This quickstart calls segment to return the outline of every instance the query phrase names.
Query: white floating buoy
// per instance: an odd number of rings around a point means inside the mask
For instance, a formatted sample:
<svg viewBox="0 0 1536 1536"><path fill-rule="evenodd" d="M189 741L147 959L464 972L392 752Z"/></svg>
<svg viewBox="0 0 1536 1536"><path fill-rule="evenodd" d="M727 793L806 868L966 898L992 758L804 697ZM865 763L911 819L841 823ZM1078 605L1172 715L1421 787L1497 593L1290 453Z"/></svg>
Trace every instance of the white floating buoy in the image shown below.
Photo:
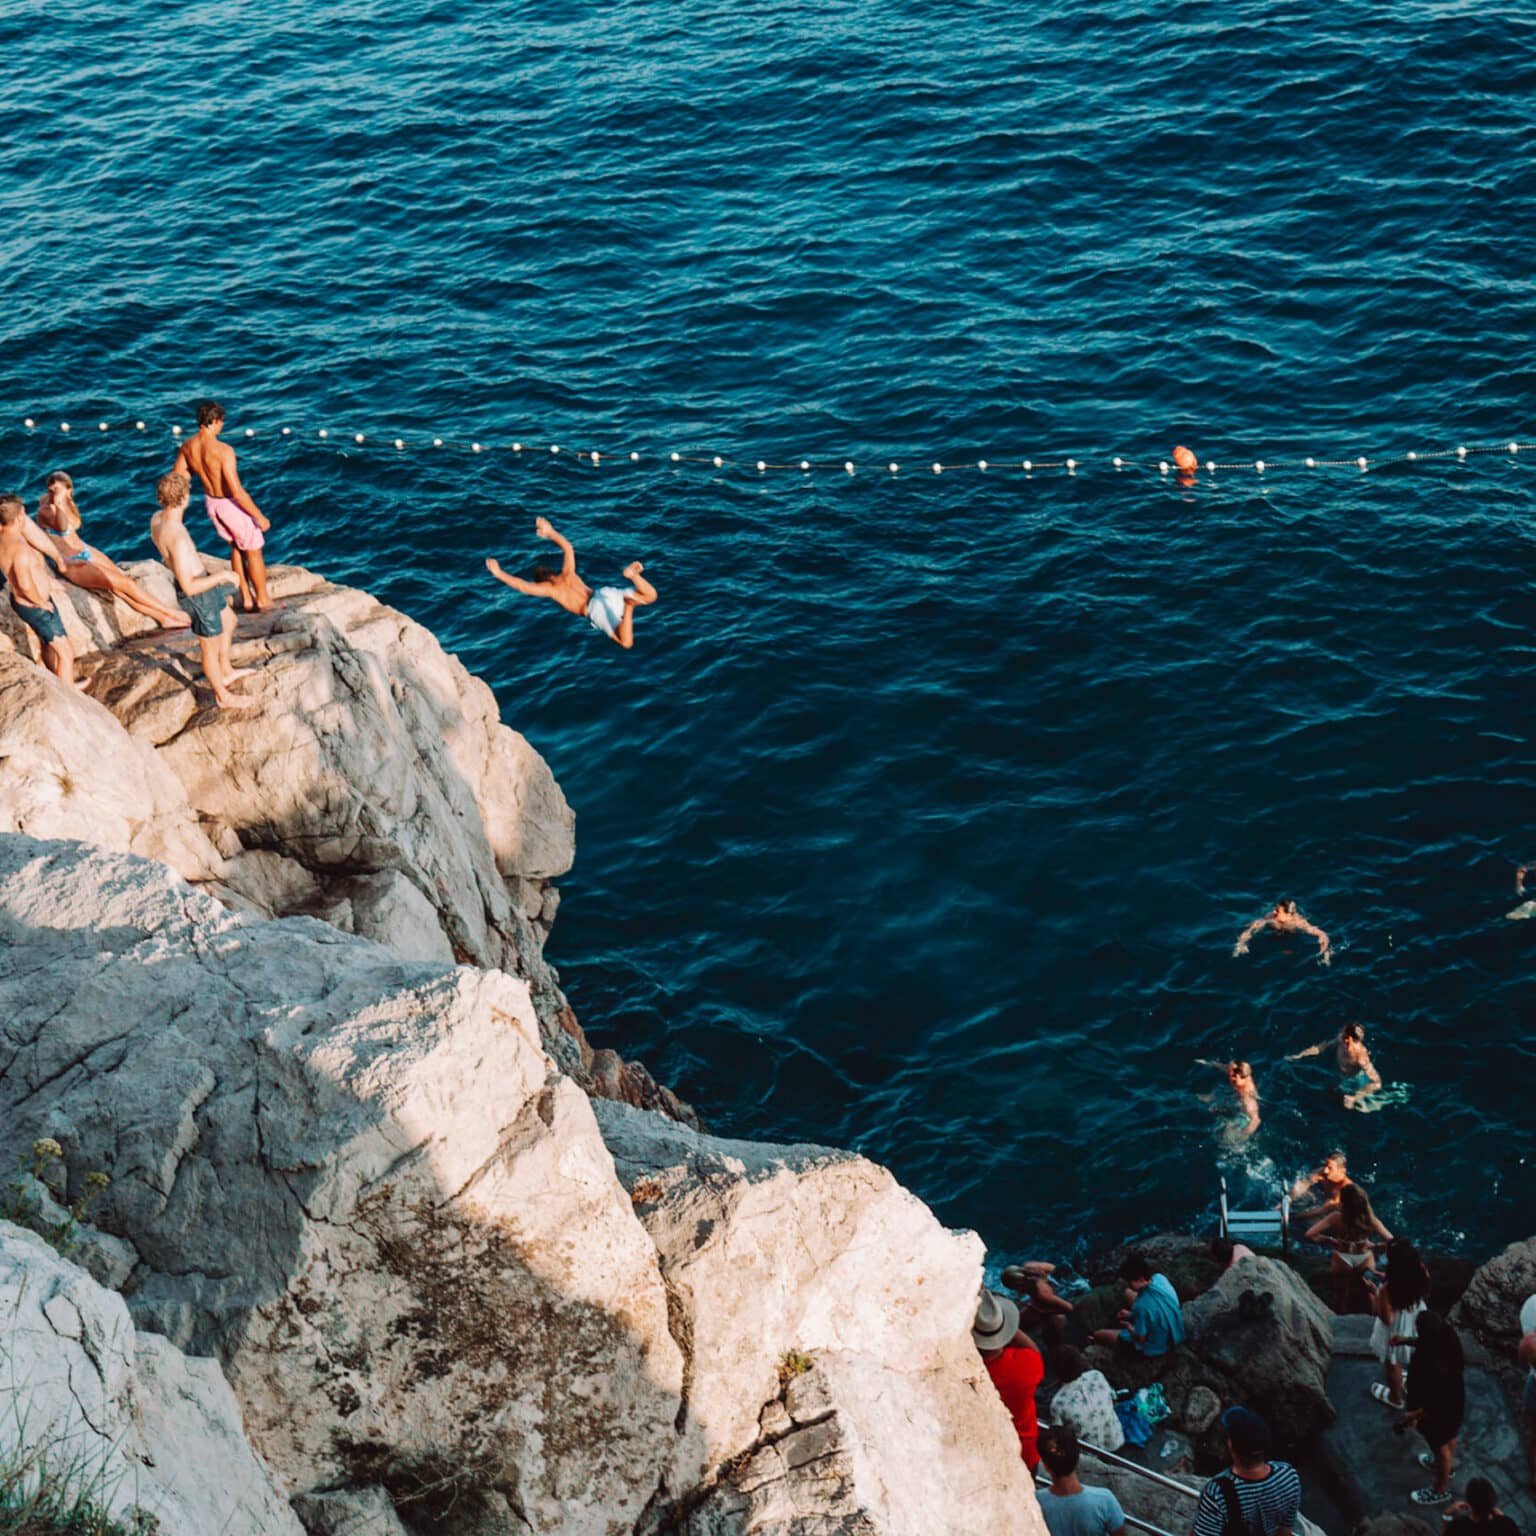
<svg viewBox="0 0 1536 1536"><path fill-rule="evenodd" d="M1356 462L1358 467L1362 472L1366 471L1368 464L1368 460L1363 456L1357 458Z"/></svg>
<svg viewBox="0 0 1536 1536"><path fill-rule="evenodd" d="M70 424L64 421L61 425L61 431L66 433L70 431Z"/></svg>
<svg viewBox="0 0 1536 1536"><path fill-rule="evenodd" d="M1066 466L1070 474L1071 473L1075 473L1076 465L1075 459L1069 458L1066 461Z"/></svg>
<svg viewBox="0 0 1536 1536"><path fill-rule="evenodd" d="M549 450L552 455L557 455L561 451L558 444L551 444Z"/></svg>
<svg viewBox="0 0 1536 1536"><path fill-rule="evenodd" d="M365 436L361 432L354 435L354 441L359 445L363 444L365 440Z"/></svg>
<svg viewBox="0 0 1536 1536"><path fill-rule="evenodd" d="M471 446L472 452L479 454L481 451L481 445L477 442L472 442Z"/></svg>
<svg viewBox="0 0 1536 1536"><path fill-rule="evenodd" d="M1418 456L1416 452L1410 450L1406 455L1407 460L1410 462L1415 462Z"/></svg>
<svg viewBox="0 0 1536 1536"><path fill-rule="evenodd" d="M1216 469L1216 465L1214 461L1207 461L1206 468L1208 473L1214 473Z"/></svg>
<svg viewBox="0 0 1536 1536"><path fill-rule="evenodd" d="M1022 468L1027 472L1032 471L1032 461L1026 459L1022 464Z"/></svg>
<svg viewBox="0 0 1536 1536"><path fill-rule="evenodd" d="M765 461L760 460L756 462L756 467L759 472L765 471L766 467Z"/></svg>
<svg viewBox="0 0 1536 1536"><path fill-rule="evenodd" d="M281 430L281 435L286 436L291 435L291 429L285 426Z"/></svg>
<svg viewBox="0 0 1536 1536"><path fill-rule="evenodd" d="M670 455L670 461L677 464L680 460L680 454L674 451Z"/></svg>
<svg viewBox="0 0 1536 1536"><path fill-rule="evenodd" d="M1259 460L1255 462L1255 469L1261 476L1265 471L1265 461Z"/></svg>
<svg viewBox="0 0 1536 1536"><path fill-rule="evenodd" d="M808 471L812 468L810 462L806 460L802 460L800 464L801 471Z"/></svg>
<svg viewBox="0 0 1536 1536"><path fill-rule="evenodd" d="M638 462L640 458L638 451L631 451L629 456L631 462Z"/></svg>
<svg viewBox="0 0 1536 1536"><path fill-rule="evenodd" d="M182 435L182 428L178 425L172 427L172 434L178 436Z"/></svg>
<svg viewBox="0 0 1536 1536"><path fill-rule="evenodd" d="M443 440L440 438L433 438L433 447L439 447L443 446Z"/></svg>
<svg viewBox="0 0 1536 1536"><path fill-rule="evenodd" d="M723 458L717 455L713 459L713 463L716 468L723 467Z"/></svg>
<svg viewBox="0 0 1536 1536"><path fill-rule="evenodd" d="M899 464L893 461L888 466L889 472L893 474L897 473L899 469Z"/></svg>
<svg viewBox="0 0 1536 1536"><path fill-rule="evenodd" d="M1117 471L1123 467L1123 458L1117 455L1113 459L1113 465Z"/></svg>
<svg viewBox="0 0 1536 1536"><path fill-rule="evenodd" d="M1158 466L1160 475L1165 476L1169 473L1169 464L1165 461L1160 461Z"/></svg>
<svg viewBox="0 0 1536 1536"><path fill-rule="evenodd" d="M1519 443L1512 441L1508 445L1508 452L1513 455L1518 453L1519 449Z"/></svg>
<svg viewBox="0 0 1536 1536"><path fill-rule="evenodd" d="M35 422L33 418L27 417L29 418L25 418L24 425L29 429L34 428Z"/></svg>
<svg viewBox="0 0 1536 1536"><path fill-rule="evenodd" d="M513 451L519 453L522 451L522 445L520 441L514 441L512 445Z"/></svg>
<svg viewBox="0 0 1536 1536"><path fill-rule="evenodd" d="M983 459L978 461L977 466L978 470L982 472L986 471L988 467L988 461Z"/></svg>
<svg viewBox="0 0 1536 1536"><path fill-rule="evenodd" d="M244 434L248 439L254 437L254 429L246 428Z"/></svg>
<svg viewBox="0 0 1536 1536"><path fill-rule="evenodd" d="M319 429L318 436L322 439L326 439L328 436L328 430L323 428Z"/></svg>
<svg viewBox="0 0 1536 1536"><path fill-rule="evenodd" d="M137 420L135 424L136 430L143 431L146 427L146 423L141 420Z"/></svg>
<svg viewBox="0 0 1536 1536"><path fill-rule="evenodd" d="M1306 466L1310 469L1316 467L1316 460L1312 457L1308 457L1305 461Z"/></svg>
<svg viewBox="0 0 1536 1536"><path fill-rule="evenodd" d="M403 440L397 438L394 442L394 445L397 450L403 450L404 446L405 446Z"/></svg>
<svg viewBox="0 0 1536 1536"><path fill-rule="evenodd" d="M1465 446L1458 446L1456 451L1458 459L1464 460L1466 458L1468 450Z"/></svg>
<svg viewBox="0 0 1536 1536"><path fill-rule="evenodd" d="M845 461L844 467L847 474L852 475L855 473L855 464L851 461Z"/></svg>
<svg viewBox="0 0 1536 1536"><path fill-rule="evenodd" d="M99 422L99 430L105 433L108 429L108 423L104 422Z"/></svg>
<svg viewBox="0 0 1536 1536"><path fill-rule="evenodd" d="M600 464L601 455L599 451L593 450L590 455L591 461L594 465Z"/></svg>
<svg viewBox="0 0 1536 1536"><path fill-rule="evenodd" d="M932 472L937 475L943 472L943 465L937 461L932 464Z"/></svg>

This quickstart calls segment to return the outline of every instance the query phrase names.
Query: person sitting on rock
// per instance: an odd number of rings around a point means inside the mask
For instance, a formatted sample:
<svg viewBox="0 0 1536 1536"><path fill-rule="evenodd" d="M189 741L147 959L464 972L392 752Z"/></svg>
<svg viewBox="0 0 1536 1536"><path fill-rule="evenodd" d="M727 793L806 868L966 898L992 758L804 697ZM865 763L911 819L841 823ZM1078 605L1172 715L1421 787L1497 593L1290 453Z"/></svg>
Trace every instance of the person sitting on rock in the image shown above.
<svg viewBox="0 0 1536 1536"><path fill-rule="evenodd" d="M66 634L43 553L37 546L38 540L45 548L49 541L30 523L20 496L0 495L0 573L9 587L11 609L38 639L44 666L63 683L85 690L89 684L75 677L75 648Z"/></svg>
<svg viewBox="0 0 1536 1536"><path fill-rule="evenodd" d="M180 605L191 617L193 631L198 637L204 674L219 706L226 709L249 708L255 701L237 696L230 691L234 683L253 674L247 669L234 669L230 652L237 620L230 606L231 589L239 585L234 571L205 574L201 559L184 524L184 515L190 499L190 479L174 471L160 477L156 489L160 510L153 515L150 528L152 540L175 579L181 595Z"/></svg>
<svg viewBox="0 0 1536 1536"><path fill-rule="evenodd" d="M121 599L129 608L151 619L162 628L183 629L192 622L186 613L164 606L99 550L85 543L79 534L83 519L74 498L73 479L63 470L48 474L45 492L36 513L38 525L50 536L60 557L59 573L73 585L107 597Z"/></svg>
<svg viewBox="0 0 1536 1536"><path fill-rule="evenodd" d="M1267 1421L1244 1406L1232 1406L1221 1416L1232 1464L1230 1470L1208 1480L1200 1494L1192 1526L1192 1536L1224 1536L1233 1532L1245 1532L1249 1536L1292 1536L1301 1504L1301 1481L1295 1469L1286 1462L1270 1459L1271 1436Z"/></svg>
<svg viewBox="0 0 1536 1536"><path fill-rule="evenodd" d="M1258 932L1267 927L1281 933L1290 932L1304 933L1317 938L1319 946L1318 962L1325 966L1331 964L1331 947L1328 934L1301 915L1295 901L1289 898L1282 898L1269 913L1249 924L1239 936L1233 950L1234 958L1248 953L1249 942Z"/></svg>
<svg viewBox="0 0 1536 1536"><path fill-rule="evenodd" d="M543 516L536 520L536 534L556 544L563 554L563 566L557 571L541 566L534 568L531 581L508 575L494 558L486 558L485 567L499 581L523 594L551 599L568 612L588 618L593 627L626 650L633 646L633 614L636 607L656 602L657 590L642 576L643 565L635 560L622 571L631 584L630 588L602 587L594 590L577 574L574 548Z"/></svg>
<svg viewBox="0 0 1536 1536"><path fill-rule="evenodd" d="M1044 1360L1035 1344L1020 1328L1020 1313L1014 1301L983 1289L973 1323L972 1337L993 1384L1013 1420L1019 1440L1021 1456L1032 1474L1039 1462L1036 1393L1044 1378Z"/></svg>
<svg viewBox="0 0 1536 1536"><path fill-rule="evenodd" d="M1074 1311L1073 1304L1057 1294L1048 1278L1056 1266L1042 1261L1032 1261L1022 1265L1006 1267L1002 1272L1001 1281L1009 1289L1027 1298L1021 1312L1021 1325L1027 1330L1037 1326L1043 1328L1052 1347L1064 1340L1066 1318Z"/></svg>
<svg viewBox="0 0 1536 1536"><path fill-rule="evenodd" d="M1185 1333L1180 1304L1176 1291L1167 1277L1154 1271L1142 1253L1132 1253L1121 1266L1120 1277L1126 1284L1125 1298L1127 1305L1119 1314L1119 1329L1097 1329L1091 1337L1098 1343L1127 1345L1149 1359L1161 1357L1183 1342Z"/></svg>
<svg viewBox="0 0 1536 1536"><path fill-rule="evenodd" d="M1357 1184L1349 1183L1341 1190L1339 1207L1324 1216L1306 1231L1306 1241L1328 1245L1333 1249L1330 1265L1333 1283L1333 1310L1340 1315L1348 1308L1350 1279L1355 1273L1374 1270L1374 1251L1378 1241L1389 1244L1394 1236L1375 1215L1366 1192Z"/></svg>
<svg viewBox="0 0 1536 1536"><path fill-rule="evenodd" d="M1234 1241L1231 1237L1219 1235L1212 1238L1209 1247L1210 1258L1219 1265L1223 1274L1244 1259L1257 1257L1254 1251L1246 1245Z"/></svg>
<svg viewBox="0 0 1536 1536"><path fill-rule="evenodd" d="M1125 1442L1125 1432L1115 1411L1114 1391L1101 1371L1089 1369L1086 1358L1078 1349L1063 1345L1052 1356L1053 1369L1062 1384L1050 1401L1049 1410L1052 1423L1071 1428L1080 1439L1103 1450L1118 1451Z"/></svg>
<svg viewBox="0 0 1536 1536"><path fill-rule="evenodd" d="M1444 1536L1521 1536L1517 1524L1498 1507L1496 1491L1487 1479L1479 1477L1468 1481L1463 1500L1452 1504L1445 1513Z"/></svg>
<svg viewBox="0 0 1536 1536"><path fill-rule="evenodd" d="M1040 1435L1040 1457L1051 1476L1050 1489L1037 1491L1037 1499L1050 1536L1123 1536L1126 1523L1125 1514L1114 1494L1106 1488L1084 1487L1077 1475L1080 1454L1079 1437L1068 1425L1048 1426Z"/></svg>

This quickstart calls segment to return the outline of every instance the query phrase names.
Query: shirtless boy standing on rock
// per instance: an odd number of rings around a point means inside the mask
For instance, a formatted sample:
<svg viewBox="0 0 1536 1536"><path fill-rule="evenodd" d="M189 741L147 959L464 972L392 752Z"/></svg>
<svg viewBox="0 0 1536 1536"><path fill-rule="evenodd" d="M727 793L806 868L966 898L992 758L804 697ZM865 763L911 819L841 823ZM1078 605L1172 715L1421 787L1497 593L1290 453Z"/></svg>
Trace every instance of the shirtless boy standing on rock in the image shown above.
<svg viewBox="0 0 1536 1536"><path fill-rule="evenodd" d="M193 633L198 636L204 674L220 707L228 709L248 708L256 701L231 694L230 685L252 673L247 669L234 669L231 659L231 646L236 624L227 589L238 584L234 572L207 573L183 521L191 490L190 479L174 471L159 478L156 489L159 511L151 518L151 539L174 577L180 595L179 606L191 616Z"/></svg>
<svg viewBox="0 0 1536 1536"><path fill-rule="evenodd" d="M217 532L231 545L231 563L239 588L242 608L247 612L270 609L263 552L264 534L271 525L240 482L234 449L219 439L225 420L225 409L216 401L203 401L197 406L197 435L182 444L172 472L195 475L203 486L208 514Z"/></svg>
<svg viewBox="0 0 1536 1536"><path fill-rule="evenodd" d="M86 691L88 683L75 677L75 654L58 611L44 557L30 536L24 501L17 495L0 496L0 573L9 587L11 608L39 640L45 667L63 682Z"/></svg>

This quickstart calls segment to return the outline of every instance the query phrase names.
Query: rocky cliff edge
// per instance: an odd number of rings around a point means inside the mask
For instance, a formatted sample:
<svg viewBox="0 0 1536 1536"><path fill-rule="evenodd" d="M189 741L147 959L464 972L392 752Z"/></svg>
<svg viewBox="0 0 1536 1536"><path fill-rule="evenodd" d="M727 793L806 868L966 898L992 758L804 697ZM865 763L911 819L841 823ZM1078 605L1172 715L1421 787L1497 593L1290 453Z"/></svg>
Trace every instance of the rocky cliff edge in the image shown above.
<svg viewBox="0 0 1536 1536"><path fill-rule="evenodd" d="M975 1236L948 1232L882 1168L837 1150L720 1141L638 1066L589 1047L541 950L573 852L573 818L543 760L499 721L492 695L408 618L299 570L277 570L275 613L242 621L236 663L255 667L252 711L221 715L197 689L192 639L140 633L135 617L72 592L66 620L86 656L92 698L66 691L0 640L0 1155L22 1160L40 1136L63 1150L55 1196L67 1206L97 1169L111 1181L90 1214L104 1309L194 1374L217 1360L243 1416L251 1469L221 1515L230 1534L281 1529L260 1490L276 1488L313 1531L729 1536L739 1533L1030 1533L1043 1531L1010 1423L968 1341L982 1254ZM159 1502L162 1536L212 1529L197 1489ZM0 1387L20 1402L25 1371Z"/></svg>

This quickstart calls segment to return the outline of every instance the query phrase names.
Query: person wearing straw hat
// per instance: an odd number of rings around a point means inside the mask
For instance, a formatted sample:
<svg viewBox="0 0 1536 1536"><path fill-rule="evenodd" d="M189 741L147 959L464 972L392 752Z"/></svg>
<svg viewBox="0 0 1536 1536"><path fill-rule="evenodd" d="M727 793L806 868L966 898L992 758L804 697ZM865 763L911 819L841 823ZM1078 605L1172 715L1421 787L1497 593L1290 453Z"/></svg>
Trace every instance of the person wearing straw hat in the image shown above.
<svg viewBox="0 0 1536 1536"><path fill-rule="evenodd" d="M1013 1420L1020 1444L1021 1455L1032 1474L1039 1463L1036 1393L1044 1378L1044 1359L1028 1335L1021 1331L1018 1306L1011 1300L985 1289L980 1294L971 1334L993 1384Z"/></svg>
<svg viewBox="0 0 1536 1536"><path fill-rule="evenodd" d="M631 582L630 588L601 587L594 590L577 573L574 548L545 517L536 520L536 534L554 543L562 551L563 561L560 571L541 566L534 568L531 581L507 574L493 557L485 560L486 569L500 582L525 595L549 598L574 615L587 618L594 628L626 650L633 647L633 614L636 607L656 602L657 590L642 576L643 566L637 559L624 568L623 575Z"/></svg>

